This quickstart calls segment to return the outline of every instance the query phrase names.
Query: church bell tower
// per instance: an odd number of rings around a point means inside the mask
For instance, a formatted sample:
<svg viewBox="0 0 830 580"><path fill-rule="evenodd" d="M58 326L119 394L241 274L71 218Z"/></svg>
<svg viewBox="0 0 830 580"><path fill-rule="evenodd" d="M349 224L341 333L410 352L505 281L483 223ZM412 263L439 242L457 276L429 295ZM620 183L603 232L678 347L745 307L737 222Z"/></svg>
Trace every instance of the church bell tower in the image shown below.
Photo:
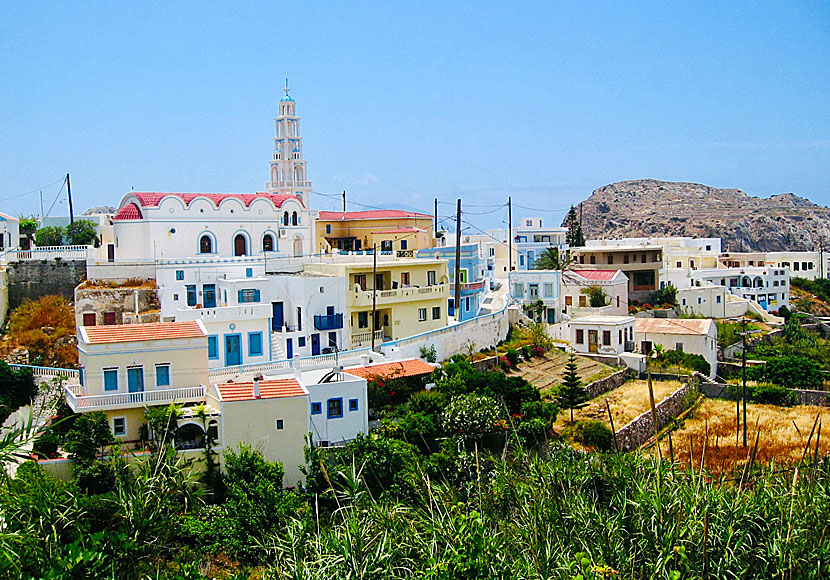
<svg viewBox="0 0 830 580"><path fill-rule="evenodd" d="M302 138L300 134L300 121L296 114L295 107L296 103L289 93L288 79L284 88L285 95L279 101L279 114L275 119L274 153L270 162L270 180L266 185L267 193L290 194L295 195L300 198L303 204L308 207L311 183L308 179L306 162L303 157L302 148Z"/></svg>

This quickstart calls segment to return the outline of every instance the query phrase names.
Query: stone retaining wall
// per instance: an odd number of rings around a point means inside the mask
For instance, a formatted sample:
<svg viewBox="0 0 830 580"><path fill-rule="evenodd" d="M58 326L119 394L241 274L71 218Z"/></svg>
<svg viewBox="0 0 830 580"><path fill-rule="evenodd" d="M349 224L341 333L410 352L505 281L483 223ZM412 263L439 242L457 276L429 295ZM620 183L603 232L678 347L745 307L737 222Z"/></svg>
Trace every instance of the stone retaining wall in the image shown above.
<svg viewBox="0 0 830 580"><path fill-rule="evenodd" d="M86 277L86 260L44 260L42 261L28 261L11 264L7 266L8 280L8 297L9 309L13 310L27 298L36 300L46 295L62 295L70 301L74 301L74 288Z"/></svg>
<svg viewBox="0 0 830 580"><path fill-rule="evenodd" d="M822 391L791 389L796 395L797 398L796 405L808 405L830 407L830 392ZM738 392L727 392L728 385L721 383L711 383L707 382L700 385L700 390L705 397L710 398L715 398L733 401L742 398Z"/></svg>
<svg viewBox="0 0 830 580"><path fill-rule="evenodd" d="M609 376L592 382L585 387L591 399L600 395L617 388L623 384L628 379L630 372L627 368L616 372Z"/></svg>
<svg viewBox="0 0 830 580"><path fill-rule="evenodd" d="M656 404L658 431L667 425L670 419L678 416L693 404L697 390L697 385L693 381L689 381L663 400ZM625 451L638 448L654 435L654 429L650 409L620 429L617 433L617 440L620 450Z"/></svg>
<svg viewBox="0 0 830 580"><path fill-rule="evenodd" d="M479 371L489 371L494 369L498 367L499 363L499 356L493 356L475 361L470 364L475 369Z"/></svg>

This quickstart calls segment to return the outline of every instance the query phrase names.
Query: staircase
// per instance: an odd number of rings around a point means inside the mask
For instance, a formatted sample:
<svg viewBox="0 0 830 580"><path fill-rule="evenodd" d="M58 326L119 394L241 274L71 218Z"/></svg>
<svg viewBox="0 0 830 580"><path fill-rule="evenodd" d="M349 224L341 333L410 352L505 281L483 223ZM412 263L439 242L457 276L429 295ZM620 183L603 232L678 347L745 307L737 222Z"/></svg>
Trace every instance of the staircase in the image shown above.
<svg viewBox="0 0 830 580"><path fill-rule="evenodd" d="M281 333L271 332L271 360L286 360L286 355L284 351L283 342Z"/></svg>

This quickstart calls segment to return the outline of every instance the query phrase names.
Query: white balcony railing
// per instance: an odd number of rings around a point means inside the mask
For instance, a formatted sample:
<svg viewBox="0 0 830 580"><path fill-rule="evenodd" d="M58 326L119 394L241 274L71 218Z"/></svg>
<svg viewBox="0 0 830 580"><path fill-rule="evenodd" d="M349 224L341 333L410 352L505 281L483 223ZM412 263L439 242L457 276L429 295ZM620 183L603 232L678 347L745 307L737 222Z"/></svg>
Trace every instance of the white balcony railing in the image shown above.
<svg viewBox="0 0 830 580"><path fill-rule="evenodd" d="M125 407L134 407L190 402L202 400L205 394L205 385L191 387L145 391L139 392L117 393L99 395L86 395L86 389L78 385L72 385L64 388L67 402L73 411Z"/></svg>
<svg viewBox="0 0 830 580"><path fill-rule="evenodd" d="M45 246L37 247L27 250L12 250L7 253L7 261L17 261L52 260L59 258L63 260L87 260L88 246L84 245L72 245L70 246Z"/></svg>
<svg viewBox="0 0 830 580"><path fill-rule="evenodd" d="M361 333L355 333L351 335L351 348L358 348L367 346L371 346L372 340L372 332L363 332ZM375 331L375 342L376 346L379 345L386 340L388 340L384 335L383 330Z"/></svg>
<svg viewBox="0 0 830 580"><path fill-rule="evenodd" d="M427 300L449 296L449 284L439 284L431 286L415 287L381 290L377 290L376 295L376 303L379 305L395 303L403 301L412 301ZM355 285L352 297L352 306L370 306L373 301L373 290L361 290L359 286Z"/></svg>

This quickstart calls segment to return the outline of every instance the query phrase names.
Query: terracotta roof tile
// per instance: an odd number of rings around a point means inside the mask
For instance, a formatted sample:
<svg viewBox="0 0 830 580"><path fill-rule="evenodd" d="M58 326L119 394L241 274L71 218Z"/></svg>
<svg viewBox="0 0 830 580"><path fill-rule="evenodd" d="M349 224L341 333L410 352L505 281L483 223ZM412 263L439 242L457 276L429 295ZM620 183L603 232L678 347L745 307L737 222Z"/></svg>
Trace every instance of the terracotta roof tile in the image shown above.
<svg viewBox="0 0 830 580"><path fill-rule="evenodd" d="M359 220L377 219L400 218L424 218L433 219L431 215L401 210L369 210L365 211L340 212L326 211L319 211L318 221L336 221Z"/></svg>
<svg viewBox="0 0 830 580"><path fill-rule="evenodd" d="M408 359L408 360L377 364L361 367L346 368L345 372L358 377L367 379L375 377L390 378L401 378L428 374L433 372L435 367L419 359Z"/></svg>
<svg viewBox="0 0 830 580"><path fill-rule="evenodd" d="M571 272L587 280L606 281L612 280L619 270L571 270Z"/></svg>
<svg viewBox="0 0 830 580"><path fill-rule="evenodd" d="M121 208L118 212L113 218L113 220L138 220L143 219L143 215L138 207L135 203L129 203L129 204Z"/></svg>
<svg viewBox="0 0 830 580"><path fill-rule="evenodd" d="M260 399L264 399L281 398L303 396L308 394L307 390L294 378L286 379L264 380L260 381ZM221 398L224 402L235 401L255 400L252 381L245 383L224 383L216 385Z"/></svg>
<svg viewBox="0 0 830 580"><path fill-rule="evenodd" d="M94 326L87 326L80 329L82 336L87 344L96 344L176 339L183 338L196 338L206 336L201 325L196 321L184 321L180 322L167 322L140 324L133 324Z"/></svg>
<svg viewBox="0 0 830 580"><path fill-rule="evenodd" d="M246 207L250 207L251 203L258 199L265 199L270 200L278 209L286 200L293 200L298 202L302 205L300 199L294 195L286 194L276 194L262 193L246 194L230 193L226 194L218 193L196 193L132 192L138 199L142 207L158 207L162 199L169 196L181 198L187 207L196 199L201 198L205 198L209 200L218 208L222 201L229 198L239 199Z"/></svg>

